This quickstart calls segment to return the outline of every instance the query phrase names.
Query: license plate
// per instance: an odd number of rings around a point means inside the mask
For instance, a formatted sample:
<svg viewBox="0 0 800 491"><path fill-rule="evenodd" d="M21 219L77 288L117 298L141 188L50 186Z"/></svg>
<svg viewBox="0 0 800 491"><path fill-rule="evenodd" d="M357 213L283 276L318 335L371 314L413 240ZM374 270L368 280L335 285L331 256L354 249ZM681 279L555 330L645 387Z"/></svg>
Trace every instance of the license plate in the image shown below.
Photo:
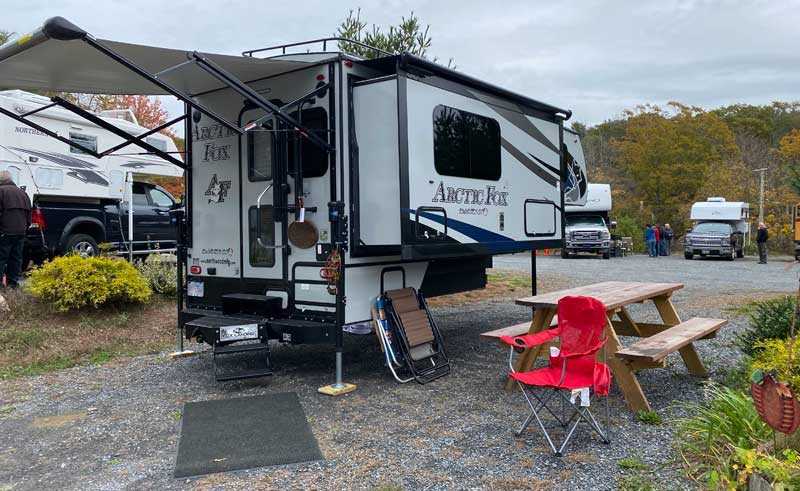
<svg viewBox="0 0 800 491"><path fill-rule="evenodd" d="M204 297L204 283L197 281L189 281L187 284L187 295L193 297Z"/></svg>
<svg viewBox="0 0 800 491"><path fill-rule="evenodd" d="M704 250L701 250L701 254L710 254L711 251L706 249L702 249Z"/></svg>
<svg viewBox="0 0 800 491"><path fill-rule="evenodd" d="M258 338L258 324L247 324L245 325L240 325L220 327L219 335L221 342L230 341L250 339Z"/></svg>

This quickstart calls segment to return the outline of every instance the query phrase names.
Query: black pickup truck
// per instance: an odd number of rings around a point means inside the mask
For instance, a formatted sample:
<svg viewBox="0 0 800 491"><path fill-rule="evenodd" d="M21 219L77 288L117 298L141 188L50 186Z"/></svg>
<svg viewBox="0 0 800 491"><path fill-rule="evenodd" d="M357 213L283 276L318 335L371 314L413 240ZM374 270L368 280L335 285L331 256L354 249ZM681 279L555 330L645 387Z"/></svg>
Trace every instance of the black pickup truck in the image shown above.
<svg viewBox="0 0 800 491"><path fill-rule="evenodd" d="M51 196L35 196L32 214L32 224L28 231L24 252L24 264L31 260L38 264L52 257L69 253L94 256L99 253L99 243L111 243L115 250L127 252L128 242L128 204L114 199L97 199ZM134 253L141 254L151 251L175 249L176 233L171 221L170 211L179 205L169 193L159 186L147 183L135 182L133 188Z"/></svg>

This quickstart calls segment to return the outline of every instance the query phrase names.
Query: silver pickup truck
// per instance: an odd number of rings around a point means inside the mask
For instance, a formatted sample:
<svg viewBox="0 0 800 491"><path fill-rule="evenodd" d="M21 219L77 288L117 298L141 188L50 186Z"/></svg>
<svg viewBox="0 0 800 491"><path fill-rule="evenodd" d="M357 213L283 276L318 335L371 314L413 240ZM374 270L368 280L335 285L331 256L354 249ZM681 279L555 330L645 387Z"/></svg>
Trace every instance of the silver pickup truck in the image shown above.
<svg viewBox="0 0 800 491"><path fill-rule="evenodd" d="M608 225L604 217L600 215L588 214L566 214L565 231L565 246L562 250L562 257L567 258L572 254L582 252L586 252L596 254L602 254L604 259L610 259L610 250L611 236Z"/></svg>

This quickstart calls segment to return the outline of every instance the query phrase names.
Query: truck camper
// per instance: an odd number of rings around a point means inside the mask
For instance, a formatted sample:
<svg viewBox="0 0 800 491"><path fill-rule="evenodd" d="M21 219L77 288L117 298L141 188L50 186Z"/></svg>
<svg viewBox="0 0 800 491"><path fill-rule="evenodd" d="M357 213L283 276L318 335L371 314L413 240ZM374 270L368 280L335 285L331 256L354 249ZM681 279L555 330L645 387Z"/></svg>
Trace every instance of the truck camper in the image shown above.
<svg viewBox="0 0 800 491"><path fill-rule="evenodd" d="M565 199L579 204L587 190L580 179L567 179L567 149L563 124L572 112L523 96L410 54L391 54L375 48L375 59L364 59L328 49L343 40L331 38L246 51L240 56L209 54L99 40L63 18L55 17L35 31L0 48L0 86L82 92L172 95L185 103L186 156L181 162L132 134L126 141L186 169L186 214L179 238L180 266L187 269L186 283L180 285L179 323L186 335L214 345L215 359L244 351L265 361L260 368L219 375L219 379L268 375L269 340L298 344L328 344L336 347L336 380L331 393L341 390L343 326L368 320L381 293L408 286L432 296L484 287L492 255L561 247ZM49 131L23 114L0 110L3 114L45 133ZM569 160L570 175L586 180L581 158ZM55 96L51 102L87 118L86 112Z"/></svg>

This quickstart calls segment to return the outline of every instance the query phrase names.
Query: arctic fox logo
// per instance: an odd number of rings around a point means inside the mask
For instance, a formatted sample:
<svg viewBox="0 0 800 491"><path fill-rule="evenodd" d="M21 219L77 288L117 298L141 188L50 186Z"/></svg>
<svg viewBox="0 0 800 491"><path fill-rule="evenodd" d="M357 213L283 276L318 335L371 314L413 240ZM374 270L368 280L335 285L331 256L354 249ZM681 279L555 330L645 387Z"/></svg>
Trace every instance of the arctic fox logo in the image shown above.
<svg viewBox="0 0 800 491"><path fill-rule="evenodd" d="M215 173L212 178L206 191L204 196L210 196L207 203L223 203L231 186L231 181L229 180L222 181L217 179L217 174Z"/></svg>
<svg viewBox="0 0 800 491"><path fill-rule="evenodd" d="M495 186L487 185L485 189L460 188L444 187L443 182L441 180L431 201L433 202L482 205L508 206L507 200L508 192L501 192L497 191Z"/></svg>

